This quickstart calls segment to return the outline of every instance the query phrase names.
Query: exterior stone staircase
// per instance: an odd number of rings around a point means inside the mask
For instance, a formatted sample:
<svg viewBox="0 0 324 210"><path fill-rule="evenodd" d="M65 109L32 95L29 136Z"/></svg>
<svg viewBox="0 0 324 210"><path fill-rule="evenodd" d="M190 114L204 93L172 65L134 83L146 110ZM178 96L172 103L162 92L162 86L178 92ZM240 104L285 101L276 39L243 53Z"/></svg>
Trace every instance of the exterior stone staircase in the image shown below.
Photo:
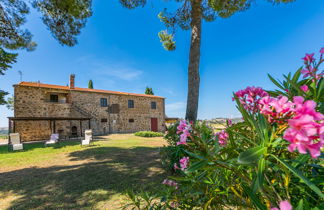
<svg viewBox="0 0 324 210"><path fill-rule="evenodd" d="M100 123L99 120L99 116L98 116L94 113L92 113L82 108L75 103L72 102L71 105L71 109L72 109L77 112L81 114L82 116L86 117L90 117L91 119L90 123L92 124L91 127L92 129L96 130L96 128L98 128Z"/></svg>
<svg viewBox="0 0 324 210"><path fill-rule="evenodd" d="M86 110L82 108L75 103L72 102L71 105L71 109L75 110L76 111L85 117L88 117L96 119L99 117L97 115Z"/></svg>

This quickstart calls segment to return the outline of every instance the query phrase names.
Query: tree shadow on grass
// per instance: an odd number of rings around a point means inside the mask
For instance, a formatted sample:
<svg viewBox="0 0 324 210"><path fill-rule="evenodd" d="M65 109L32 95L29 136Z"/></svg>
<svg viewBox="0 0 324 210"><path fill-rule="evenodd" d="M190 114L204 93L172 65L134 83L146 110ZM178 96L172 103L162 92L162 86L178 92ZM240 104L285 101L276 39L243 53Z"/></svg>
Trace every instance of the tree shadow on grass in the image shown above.
<svg viewBox="0 0 324 210"><path fill-rule="evenodd" d="M12 201L9 208L14 209L71 209L93 208L101 201L106 202L110 198L117 193L124 193L128 190L132 190L139 192L140 189L152 192L158 192L161 186L160 183L166 176L161 168L159 157L158 148L142 147L127 149L115 147L100 147L96 148L90 148L80 151L70 153L70 161L92 160L84 164L79 164L64 166L55 166L44 168L28 168L4 173L0 174L1 185L0 186L0 193L5 194L12 193L17 194L19 198Z"/></svg>

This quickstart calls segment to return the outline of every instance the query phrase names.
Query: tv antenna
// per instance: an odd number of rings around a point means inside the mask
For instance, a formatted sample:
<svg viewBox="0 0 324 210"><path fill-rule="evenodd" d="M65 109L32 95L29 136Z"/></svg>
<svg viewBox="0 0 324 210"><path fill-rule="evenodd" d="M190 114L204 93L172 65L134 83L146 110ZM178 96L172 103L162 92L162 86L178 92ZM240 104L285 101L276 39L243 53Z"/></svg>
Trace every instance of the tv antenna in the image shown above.
<svg viewBox="0 0 324 210"><path fill-rule="evenodd" d="M22 82L22 74L23 76L22 71L19 70L18 72L20 76L20 82Z"/></svg>

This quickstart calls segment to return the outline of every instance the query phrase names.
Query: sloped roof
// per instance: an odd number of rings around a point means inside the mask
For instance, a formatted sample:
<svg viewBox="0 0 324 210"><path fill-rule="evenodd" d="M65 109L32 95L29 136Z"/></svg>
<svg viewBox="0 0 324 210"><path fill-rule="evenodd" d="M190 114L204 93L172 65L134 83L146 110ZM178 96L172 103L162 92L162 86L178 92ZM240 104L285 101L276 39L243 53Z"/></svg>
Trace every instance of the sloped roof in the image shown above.
<svg viewBox="0 0 324 210"><path fill-rule="evenodd" d="M71 89L67 86L56 85L40 83L38 82L21 82L17 85L21 86L34 87L48 88L53 89L68 90L77 91L88 92L101 93L105 93L119 95L138 96L142 97L159 98L163 99L164 97L152 95L142 94L131 93L114 91L106 90L92 89L86 88L82 88L76 87L73 89Z"/></svg>

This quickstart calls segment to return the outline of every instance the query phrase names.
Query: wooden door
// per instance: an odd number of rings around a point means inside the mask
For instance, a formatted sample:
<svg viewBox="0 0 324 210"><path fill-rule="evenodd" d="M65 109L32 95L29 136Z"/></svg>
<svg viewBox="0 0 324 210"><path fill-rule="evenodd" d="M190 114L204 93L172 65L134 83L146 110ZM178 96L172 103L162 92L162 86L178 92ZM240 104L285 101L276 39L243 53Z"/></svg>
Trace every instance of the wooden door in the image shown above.
<svg viewBox="0 0 324 210"><path fill-rule="evenodd" d="M157 118L151 118L151 131L157 132L158 130L158 123Z"/></svg>

